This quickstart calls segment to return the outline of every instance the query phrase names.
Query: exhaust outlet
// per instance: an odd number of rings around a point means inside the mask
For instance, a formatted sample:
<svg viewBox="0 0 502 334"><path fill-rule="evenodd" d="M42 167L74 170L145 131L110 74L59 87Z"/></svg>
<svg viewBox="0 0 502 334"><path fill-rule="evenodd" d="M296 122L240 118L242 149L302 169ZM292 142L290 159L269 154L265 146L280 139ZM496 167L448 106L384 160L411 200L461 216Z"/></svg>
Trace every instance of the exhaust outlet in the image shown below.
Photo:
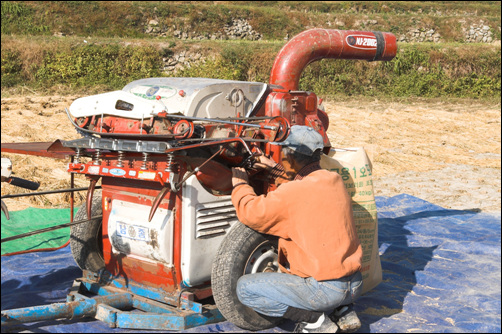
<svg viewBox="0 0 502 334"><path fill-rule="evenodd" d="M298 90L298 86L301 74L306 66L310 63L324 58L343 59L355 59L373 61L388 61L395 57L397 48L396 37L392 33L384 32L350 31L323 29L312 29L301 33L292 38L280 51L275 60L272 69L270 79L270 84L282 86L284 89L293 90Z"/></svg>

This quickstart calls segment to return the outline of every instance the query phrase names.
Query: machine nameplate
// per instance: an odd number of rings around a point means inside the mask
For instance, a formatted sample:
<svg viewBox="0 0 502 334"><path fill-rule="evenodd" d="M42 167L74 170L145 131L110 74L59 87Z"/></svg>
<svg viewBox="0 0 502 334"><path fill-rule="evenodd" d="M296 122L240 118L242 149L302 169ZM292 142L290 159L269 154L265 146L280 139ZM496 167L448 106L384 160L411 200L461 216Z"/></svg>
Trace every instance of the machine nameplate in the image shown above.
<svg viewBox="0 0 502 334"><path fill-rule="evenodd" d="M116 227L117 235L127 238L136 240L145 241L149 241L149 232L148 228L132 225L130 225L120 221L116 221Z"/></svg>

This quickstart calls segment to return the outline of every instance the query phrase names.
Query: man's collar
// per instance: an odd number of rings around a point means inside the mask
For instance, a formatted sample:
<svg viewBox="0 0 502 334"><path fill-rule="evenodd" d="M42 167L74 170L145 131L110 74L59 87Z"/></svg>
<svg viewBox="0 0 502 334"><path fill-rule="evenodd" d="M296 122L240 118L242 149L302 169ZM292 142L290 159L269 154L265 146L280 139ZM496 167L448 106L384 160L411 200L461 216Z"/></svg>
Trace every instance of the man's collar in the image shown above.
<svg viewBox="0 0 502 334"><path fill-rule="evenodd" d="M294 179L295 180L300 180L302 179L311 173L320 169L321 169L320 164L319 162L313 162L303 167L297 174Z"/></svg>

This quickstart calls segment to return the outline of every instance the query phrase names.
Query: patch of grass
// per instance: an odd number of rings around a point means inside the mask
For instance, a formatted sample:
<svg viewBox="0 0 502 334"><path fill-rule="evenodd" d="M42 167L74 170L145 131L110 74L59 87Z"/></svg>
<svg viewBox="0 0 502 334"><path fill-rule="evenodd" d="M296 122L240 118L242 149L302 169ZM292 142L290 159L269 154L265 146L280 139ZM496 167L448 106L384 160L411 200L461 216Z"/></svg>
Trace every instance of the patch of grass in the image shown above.
<svg viewBox="0 0 502 334"><path fill-rule="evenodd" d="M22 63L21 65L19 54L15 51L7 50L3 51L2 49L1 58L1 87L12 87L22 82L21 72L22 70Z"/></svg>
<svg viewBox="0 0 502 334"><path fill-rule="evenodd" d="M203 77L221 79L247 81L268 82L271 68L276 55L282 45L274 43L258 43L247 41L242 41L222 42L217 41L204 43L211 46L206 47L205 52L213 55L204 62L183 70L176 73L177 77Z"/></svg>
<svg viewBox="0 0 502 334"><path fill-rule="evenodd" d="M22 2L1 1L1 28L2 34L8 34L19 33L24 34L45 35L50 34L50 28L46 20L47 19L46 15L38 15L37 11Z"/></svg>
<svg viewBox="0 0 502 334"><path fill-rule="evenodd" d="M409 96L432 97L448 96L453 97L485 98L495 96L500 97L501 79L500 49L484 45L472 45L460 49L454 45L448 47L423 44L421 45L410 45L401 48L395 58L389 62L370 62L347 60L323 60L309 65L303 73L300 82L301 89L313 91L322 95L337 94L375 96L386 96L405 97Z"/></svg>
<svg viewBox="0 0 502 334"><path fill-rule="evenodd" d="M65 84L77 87L90 87L96 85L106 85L112 89L119 89L130 81L142 78L160 76L161 62L159 51L151 47L131 46L123 47L116 45L83 45L75 47L69 52L56 51L47 53L42 64L36 73L36 83L42 86L50 86L58 84Z"/></svg>

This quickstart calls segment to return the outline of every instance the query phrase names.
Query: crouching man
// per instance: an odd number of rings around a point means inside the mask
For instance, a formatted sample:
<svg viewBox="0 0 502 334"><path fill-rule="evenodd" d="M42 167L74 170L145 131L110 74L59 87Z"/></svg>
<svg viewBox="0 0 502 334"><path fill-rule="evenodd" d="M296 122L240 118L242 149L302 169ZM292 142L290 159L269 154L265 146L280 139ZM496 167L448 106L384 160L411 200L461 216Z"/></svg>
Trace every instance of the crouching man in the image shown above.
<svg viewBox="0 0 502 334"><path fill-rule="evenodd" d="M248 183L248 175L243 168L233 168L233 184L232 201L240 221L258 232L279 237L279 259L280 273L259 273L242 276L237 283L238 298L245 305L264 315L289 319L298 323L294 332L349 332L357 330L361 325L353 307L353 302L360 296L362 289L361 263L362 249L356 233L350 197L339 174L322 169L319 165L323 147L323 137L312 128L305 126L293 126L287 139L282 144L282 166L263 156L255 166L267 169L271 177L278 179L283 178L290 180L266 195L257 196L252 187Z"/></svg>

